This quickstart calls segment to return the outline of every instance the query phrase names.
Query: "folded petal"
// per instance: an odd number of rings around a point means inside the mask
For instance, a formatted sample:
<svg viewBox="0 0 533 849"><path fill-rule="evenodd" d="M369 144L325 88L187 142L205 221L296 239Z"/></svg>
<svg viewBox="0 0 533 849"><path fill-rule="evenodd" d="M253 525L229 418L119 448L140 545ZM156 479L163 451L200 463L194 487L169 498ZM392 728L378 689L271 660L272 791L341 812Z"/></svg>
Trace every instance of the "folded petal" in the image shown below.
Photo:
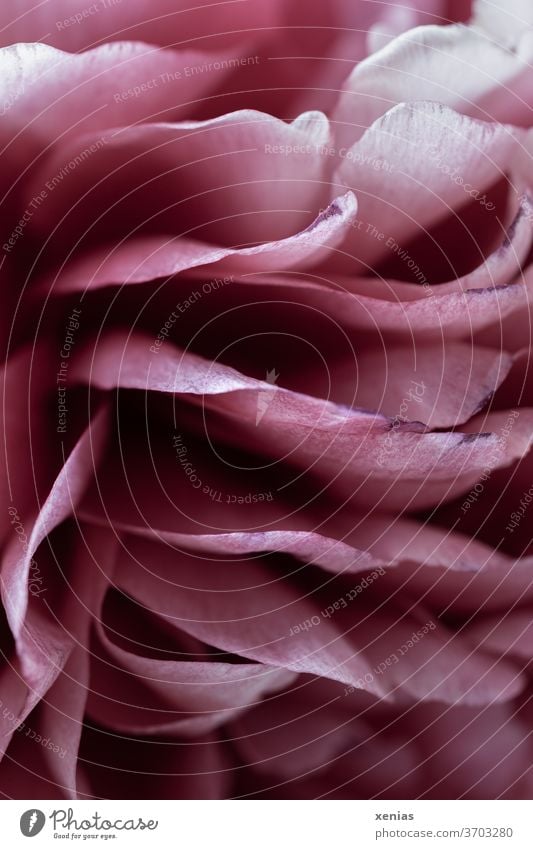
<svg viewBox="0 0 533 849"><path fill-rule="evenodd" d="M509 418L508 413L496 413L472 419L464 426L465 432L427 433L425 426L415 420L391 418L284 389L267 381L259 381L218 363L213 363L191 354L171 350L169 346L152 355L149 340L138 337L128 340L118 334L105 340L93 354L86 354L72 371L72 377L108 390L116 386L191 396L189 401L202 406L203 424L210 436L296 466L315 475L327 486L361 503L415 509L448 500L469 489L490 465L492 469L506 466L528 453L532 438L532 411L522 410L505 439L500 434ZM232 426L220 425L220 417Z"/></svg>
<svg viewBox="0 0 533 849"><path fill-rule="evenodd" d="M312 597L292 584L285 575L281 579L257 562L239 560L222 570L216 561L210 563L204 559L199 570L196 559L181 554L176 572L176 557L169 549L138 540L128 540L128 551L117 571L117 584L127 593L176 626L214 646L271 665L330 678L386 698L392 698L404 690L415 697L473 704L486 703L487 699L505 700L521 689L522 683L516 670L503 664L490 664L482 654L464 653L461 642L435 623L423 623L404 613L401 617L383 608L366 617L361 610L341 611L336 620L320 617L318 626L299 633L293 626L318 616L320 609L316 592ZM413 651L402 651L403 645L422 627L425 636L415 638ZM393 655L397 658L388 664L390 675L378 672L379 664Z"/></svg>
<svg viewBox="0 0 533 849"><path fill-rule="evenodd" d="M346 186L354 191L358 200L358 218L363 224L352 231L347 247L356 261L368 266L386 258L392 251L396 252L417 236L424 236L430 227L467 204L473 191L481 198L490 187L504 176L510 159L519 150L517 130L500 124L488 124L465 117L440 104L423 102L397 105L376 121L348 151L333 178L333 185Z"/></svg>
<svg viewBox="0 0 533 849"><path fill-rule="evenodd" d="M254 247L237 249L222 248L185 238L151 237L139 237L102 250L91 250L85 257L70 262L44 284L52 287L55 294L129 283L139 283L171 276L199 266L216 265L216 273L251 271L258 272L313 265L329 254L327 250L343 240L357 209L355 197L349 192L334 201L304 231L276 242L264 243Z"/></svg>
<svg viewBox="0 0 533 849"><path fill-rule="evenodd" d="M91 689L87 710L92 719L99 724L117 731L146 736L165 734L177 734L188 737L206 733L234 718L273 692L277 692L293 680L293 673L260 664L246 663L232 664L219 661L215 658L204 660L173 660L168 649L169 660L151 657L141 644L135 651L127 650L116 644L100 623L97 627L98 640L92 660ZM143 642L149 641L149 633L143 635Z"/></svg>
<svg viewBox="0 0 533 849"><path fill-rule="evenodd" d="M99 46L76 56L41 43L31 44L22 43L7 47L0 51L2 98L9 106L4 115L3 132L31 126L32 134L49 143L70 135L151 118L166 110L175 112L176 106L194 99L209 87L209 78L201 74L183 75L184 66L199 66L206 58L192 48L182 52L160 50L148 44L121 42ZM138 93L135 86L146 86Z"/></svg>
<svg viewBox="0 0 533 849"><path fill-rule="evenodd" d="M388 345L379 349L369 349L356 356L353 361L327 364L331 383L330 398L338 403L352 404L367 410L375 410L393 419L421 421L430 428L452 427L465 422L485 406L507 375L513 362L511 355L491 349L460 343L442 345ZM302 375L302 390L307 383Z"/></svg>
<svg viewBox="0 0 533 849"><path fill-rule="evenodd" d="M480 30L499 44L510 49L514 49L519 45L524 33L533 30L533 10L527 0L474 0L472 17L470 21L471 26Z"/></svg>
<svg viewBox="0 0 533 849"><path fill-rule="evenodd" d="M82 436L65 463L37 517L27 522L27 545L21 547L18 537L12 538L5 551L0 578L2 597L11 629L16 639L21 636L28 603L28 579L34 556L40 544L50 532L74 512L82 496L91 477L94 462L103 448L106 435L107 413L105 407L96 416L91 426Z"/></svg>
<svg viewBox="0 0 533 849"><path fill-rule="evenodd" d="M173 124L142 124L79 139L68 147L60 146L42 165L29 192L31 196L37 187L47 183L47 203L36 210L28 226L40 238L53 233L52 246L64 257L65 244L79 248L88 241L107 241L149 232L175 234L217 245L248 247L263 242L280 240L312 224L319 210L327 205L328 188L323 180L328 162L319 149L329 139L329 124L323 113L305 112L290 124L250 109L202 122L185 122ZM73 194L79 199L72 205ZM54 230L60 224L60 233Z"/></svg>
<svg viewBox="0 0 533 849"><path fill-rule="evenodd" d="M502 49L483 34L469 27L454 25L445 27L431 26L417 28L401 35L385 47L362 62L354 69L346 81L333 117L339 147L352 145L372 123L397 104L418 101L434 101L443 108L450 107L462 114L488 121L515 123L524 126L530 126L531 93L531 61L533 49L533 41L526 32L516 52Z"/></svg>
<svg viewBox="0 0 533 849"><path fill-rule="evenodd" d="M474 645L501 657L515 658L529 663L533 656L532 638L533 632L533 624L530 616L527 612L518 610L510 610L497 617L486 618L472 625L466 632L466 636ZM527 559L531 569L531 558Z"/></svg>

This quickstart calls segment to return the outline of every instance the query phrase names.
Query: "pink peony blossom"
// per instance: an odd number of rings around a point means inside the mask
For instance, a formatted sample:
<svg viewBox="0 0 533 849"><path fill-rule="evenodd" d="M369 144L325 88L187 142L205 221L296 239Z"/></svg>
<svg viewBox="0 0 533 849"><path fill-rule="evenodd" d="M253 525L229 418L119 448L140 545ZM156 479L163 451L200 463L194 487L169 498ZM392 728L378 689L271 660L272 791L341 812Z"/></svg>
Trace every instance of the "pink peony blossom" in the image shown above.
<svg viewBox="0 0 533 849"><path fill-rule="evenodd" d="M533 288L533 16L527 0L412 0L402 3L337 0L315 5L298 0L229 0L188 4L177 0L5 0L0 11L2 370L0 790L4 798L530 798L533 791L531 678L533 385L529 357Z"/></svg>

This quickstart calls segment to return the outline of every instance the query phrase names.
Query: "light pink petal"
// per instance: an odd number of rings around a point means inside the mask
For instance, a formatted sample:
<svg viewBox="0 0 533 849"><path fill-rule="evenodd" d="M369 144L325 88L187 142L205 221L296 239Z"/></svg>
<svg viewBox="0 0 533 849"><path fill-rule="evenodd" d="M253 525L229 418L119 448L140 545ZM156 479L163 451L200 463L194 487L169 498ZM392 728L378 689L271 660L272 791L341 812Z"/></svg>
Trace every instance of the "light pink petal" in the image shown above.
<svg viewBox="0 0 533 849"><path fill-rule="evenodd" d="M425 24L449 24L453 22L445 16L449 14L447 4L441 0L409 0L409 2L398 4L388 4L385 12L378 22L372 26L367 37L369 53L373 53L385 46L400 34L415 27L421 26Z"/></svg>
<svg viewBox="0 0 533 849"><path fill-rule="evenodd" d="M358 218L365 225L353 230L346 248L364 268L390 256L395 244L403 247L416 236L426 234L429 228L467 204L472 199L465 189L478 192L480 197L496 182L502 178L512 156L518 150L517 131L500 124L487 124L464 117L439 103L419 103L397 105L376 121L350 149L333 177L333 186L346 186L354 191L358 200ZM374 163L384 163L376 168Z"/></svg>
<svg viewBox="0 0 533 849"><path fill-rule="evenodd" d="M5 754L5 749L14 736L18 741L17 728L41 702L67 662L72 646L72 640L61 633L49 619L40 611L33 609L28 614L17 643L18 656L10 662L9 669L3 670L3 682L2 691L6 693L6 708L9 712L3 724L4 735L0 749L0 757Z"/></svg>
<svg viewBox="0 0 533 849"><path fill-rule="evenodd" d="M244 303L249 303L249 286L253 285L256 290L254 297L265 302L280 301L298 304L300 310L311 308L332 319L341 327L373 330L393 340L387 344L395 344L407 334L421 345L423 340L470 338L485 326L494 330L484 344L502 347L499 330L506 316L512 316L515 324L517 311L525 308L533 295L529 272L509 287L502 287L503 283L514 278L529 249L533 231L529 222L529 200L523 197L517 214L507 233L505 240L476 270L454 281L436 286L419 285L391 280L315 275L309 279L303 275L254 274L234 275L230 266L236 258L229 258L227 270L215 264L208 274L231 284L232 295ZM118 284L126 267L121 263L134 243L128 243L106 261L107 251L88 255L77 263L69 263L59 275L45 281L47 289L57 279L59 288L84 288L92 278L96 287L114 279ZM153 265L149 255L139 270L139 277L144 277L144 267L154 274L168 270L167 266ZM504 346L514 350L513 337L505 338ZM330 218L322 225L334 227L335 218ZM266 253L260 255L262 263L266 263ZM185 253L184 263L191 262ZM190 280L182 285L191 287ZM200 289L206 279L195 288ZM207 273L198 271L199 277Z"/></svg>
<svg viewBox="0 0 533 849"><path fill-rule="evenodd" d="M516 53L500 48L484 35L468 27L454 25L449 27L425 26L405 33L358 65L348 77L333 117L339 147L352 145L372 123L397 104L418 101L434 101L442 108L450 107L461 113L487 121L509 122L529 126L530 122L531 96L531 60L533 56L533 40L526 33Z"/></svg>
<svg viewBox="0 0 533 849"><path fill-rule="evenodd" d="M182 52L161 50L149 44L124 42L103 45L81 54L72 54L41 44L15 44L0 52L2 98L9 106L5 114L4 131L31 125L32 132L46 142L55 142L68 136L154 118L169 110L174 114L178 106L193 101L213 84L208 75L198 74L165 83L166 77L183 71L185 66L197 66L205 62L205 55L190 48ZM134 87L153 82L157 82L138 93Z"/></svg>
<svg viewBox="0 0 533 849"><path fill-rule="evenodd" d="M279 580L258 562L238 560L220 570L214 561L201 560L201 570L196 559L182 553L179 557L179 580L175 574L176 556L166 547L159 547L147 541L131 538L117 575L117 586L157 614L193 636L219 648L267 665L299 672L311 672L345 683L352 684L370 670L369 663L331 621L325 620L318 630L291 635L291 628L320 612L317 601L300 595L286 579ZM383 696L385 692L379 682L368 683L370 692ZM157 570L151 559L158 550ZM135 566L132 553L139 565Z"/></svg>
<svg viewBox="0 0 533 849"><path fill-rule="evenodd" d="M185 107L188 114L213 85L213 75L200 73L177 79L174 75L183 74L185 66L198 67L205 63L206 56L189 47L183 51L164 50L138 42L124 42L100 46L81 54L66 53L43 44L17 44L0 50L0 103L5 104L1 131L3 171L1 186L10 192L16 180L34 164L34 157L38 157L51 146L68 138L92 131L97 133L106 128L146 120L173 120ZM37 192L51 195L44 184L52 175L49 171ZM216 72L217 83L225 71Z"/></svg>
<svg viewBox="0 0 533 849"><path fill-rule="evenodd" d="M515 49L519 44L525 32L533 29L533 9L528 0L474 0L472 17L470 25L480 30L496 42L510 49Z"/></svg>
<svg viewBox="0 0 533 849"><path fill-rule="evenodd" d="M515 316L518 310L526 306L533 293L528 274L522 280L506 288L502 286L516 276L529 250L533 233L529 220L530 201L523 196L516 216L500 246L474 271L454 281L433 287L427 279L424 285L388 280L320 275L320 280L292 274L285 277L271 272L266 276L248 273L241 278L237 273L233 279L233 265L245 261L234 256L215 264L209 273L215 276L230 275L232 289L241 299L249 298L248 286L255 285L258 298L288 301L309 306L334 319L340 326L371 330L396 336L424 337L468 338L484 327L499 326L507 315ZM71 261L56 275L46 280L45 287L56 286L61 290L84 289L91 280L94 287L114 282L118 285L126 279L126 269L130 270L130 279L166 272L170 268L158 264L157 255L151 256L152 244L160 245L159 238L143 239L138 242L126 242L122 248L90 252L78 261ZM255 258L248 261L266 264L270 244ZM133 256L132 264L137 261L137 250L133 244L139 244L138 273L132 272L128 257ZM184 264L188 266L197 258L179 249ZM334 227L337 219L333 217L322 225ZM501 345L499 338L488 344ZM173 252L173 243L169 243L169 254ZM144 244L151 246L144 255ZM202 260L209 257L202 253Z"/></svg>

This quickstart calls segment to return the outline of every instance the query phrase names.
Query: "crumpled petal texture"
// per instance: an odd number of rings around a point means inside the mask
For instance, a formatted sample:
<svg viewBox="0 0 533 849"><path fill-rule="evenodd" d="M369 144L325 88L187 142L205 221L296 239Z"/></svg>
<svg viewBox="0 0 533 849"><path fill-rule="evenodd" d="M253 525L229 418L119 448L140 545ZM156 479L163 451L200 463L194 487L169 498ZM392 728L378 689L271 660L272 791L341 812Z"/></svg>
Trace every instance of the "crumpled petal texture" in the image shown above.
<svg viewBox="0 0 533 849"><path fill-rule="evenodd" d="M238 2L5 0L0 11L0 231L2 436L0 487L0 794L5 798L93 799L358 798L532 798L532 776L533 408L531 329L533 295L533 15L523 0L414 0L408 2L242 0Z"/></svg>

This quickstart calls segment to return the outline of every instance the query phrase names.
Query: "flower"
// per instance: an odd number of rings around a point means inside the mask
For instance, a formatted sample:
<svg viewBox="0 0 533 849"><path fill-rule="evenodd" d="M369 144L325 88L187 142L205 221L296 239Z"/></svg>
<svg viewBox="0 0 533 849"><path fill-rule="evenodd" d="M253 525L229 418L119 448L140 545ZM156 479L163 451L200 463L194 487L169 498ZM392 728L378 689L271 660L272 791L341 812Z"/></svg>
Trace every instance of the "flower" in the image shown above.
<svg viewBox="0 0 533 849"><path fill-rule="evenodd" d="M332 2L315 8L298 0L205 3L97 1L91 4L5 2L1 9L2 162L3 422L1 540L0 790L13 798L531 798L531 554L527 520L533 417L529 360L532 283L531 117L533 18L527 3L484 2Z"/></svg>

